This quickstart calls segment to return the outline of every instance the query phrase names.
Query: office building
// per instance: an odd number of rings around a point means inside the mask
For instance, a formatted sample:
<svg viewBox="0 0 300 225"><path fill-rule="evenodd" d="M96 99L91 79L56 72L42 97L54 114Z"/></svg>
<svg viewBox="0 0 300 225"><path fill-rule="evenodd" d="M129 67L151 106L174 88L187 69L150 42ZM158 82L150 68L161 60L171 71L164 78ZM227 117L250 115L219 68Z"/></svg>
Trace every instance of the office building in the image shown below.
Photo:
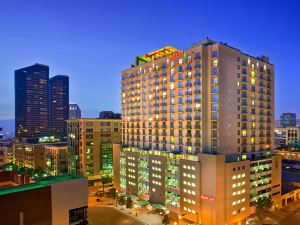
<svg viewBox="0 0 300 225"><path fill-rule="evenodd" d="M281 156L273 155L274 137L274 68L267 56L253 57L225 44L206 39L185 50L178 50L170 46L137 57L135 65L123 71L121 92L122 106L122 145L114 145L114 175L116 188L151 202L164 205L175 218L180 218L203 224L243 224L249 216L254 213L258 198L272 198L275 207L281 207Z"/></svg>
<svg viewBox="0 0 300 225"><path fill-rule="evenodd" d="M280 116L280 123L281 127L286 128L284 127L291 126L296 126L297 122L296 117L296 113L282 113Z"/></svg>
<svg viewBox="0 0 300 225"><path fill-rule="evenodd" d="M69 77L65 75L58 75L51 78L50 78L49 82L50 90L49 94L50 106L50 114L49 121L50 133L51 135L55 135L61 137L66 137L67 132L66 131L66 120L69 119Z"/></svg>
<svg viewBox="0 0 300 225"><path fill-rule="evenodd" d="M119 119L120 121L121 117L121 114L119 113L115 113L112 111L103 111L99 113L99 118L102 119Z"/></svg>
<svg viewBox="0 0 300 225"><path fill-rule="evenodd" d="M49 75L49 67L46 65L38 64L34 64L34 65L20 69L15 71L15 132L17 138L31 138L43 136L47 135L49 131L49 122L48 124L49 116Z"/></svg>
<svg viewBox="0 0 300 225"><path fill-rule="evenodd" d="M69 168L72 173L76 172L81 175L88 176L89 180L99 180L103 174L112 174L112 145L115 143L120 143L121 135L121 120L99 119L88 119L73 120L67 120L68 130L68 142L70 154L70 163Z"/></svg>
<svg viewBox="0 0 300 225"><path fill-rule="evenodd" d="M72 104L69 104L69 119L71 120L76 119L80 119L81 117L81 111L78 105L74 103L70 103Z"/></svg>
<svg viewBox="0 0 300 225"><path fill-rule="evenodd" d="M66 175L51 177L47 177L34 180L34 181L23 175L14 174L12 171L0 171L0 210L1 224L18 225L22 224L27 225L35 224L52 225L87 224L88 188L87 178L76 175Z"/></svg>

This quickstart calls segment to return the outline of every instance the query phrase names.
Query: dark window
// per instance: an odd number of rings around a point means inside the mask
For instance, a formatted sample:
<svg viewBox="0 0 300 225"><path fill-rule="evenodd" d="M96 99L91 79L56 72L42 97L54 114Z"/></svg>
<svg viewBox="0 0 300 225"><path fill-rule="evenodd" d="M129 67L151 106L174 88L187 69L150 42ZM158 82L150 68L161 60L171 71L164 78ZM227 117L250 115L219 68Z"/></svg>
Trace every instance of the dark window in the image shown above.
<svg viewBox="0 0 300 225"><path fill-rule="evenodd" d="M69 211L69 224L86 225L88 224L87 217L87 207L80 207L82 208L78 208L70 210Z"/></svg>

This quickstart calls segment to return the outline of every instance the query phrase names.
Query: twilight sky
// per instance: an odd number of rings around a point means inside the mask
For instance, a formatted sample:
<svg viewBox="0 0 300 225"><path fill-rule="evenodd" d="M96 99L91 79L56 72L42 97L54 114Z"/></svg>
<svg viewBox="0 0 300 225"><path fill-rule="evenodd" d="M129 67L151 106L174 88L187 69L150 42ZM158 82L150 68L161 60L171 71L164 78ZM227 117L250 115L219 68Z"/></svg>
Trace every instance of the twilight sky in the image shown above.
<svg viewBox="0 0 300 225"><path fill-rule="evenodd" d="M167 45L171 45L179 49L189 48L191 44L207 37L217 41L222 41L247 53L256 56L264 54L269 56L271 61L275 65L276 81L276 117L283 112L296 112L300 115L300 64L300 4L297 0L273 1L269 0L245 1L216 0L212 1L166 0L136 1L124 0L120 1L106 0L50 0L46 1L36 0L0 0L0 119L14 119L14 70L39 62L50 66L50 76L61 74L66 74L70 76L70 102L77 102L81 108L84 117L96 117L101 110L107 110L120 111L120 71L127 68L135 59L134 57L160 48Z"/></svg>

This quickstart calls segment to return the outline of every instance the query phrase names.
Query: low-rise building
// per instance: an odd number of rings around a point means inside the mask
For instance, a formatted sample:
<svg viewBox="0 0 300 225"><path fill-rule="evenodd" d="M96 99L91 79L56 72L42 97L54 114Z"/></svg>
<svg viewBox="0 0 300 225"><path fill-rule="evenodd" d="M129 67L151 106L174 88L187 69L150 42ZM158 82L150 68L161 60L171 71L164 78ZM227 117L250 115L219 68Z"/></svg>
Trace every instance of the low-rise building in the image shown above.
<svg viewBox="0 0 300 225"><path fill-rule="evenodd" d="M300 133L300 128L296 126L287 126L286 129L285 134L286 132L286 145L296 145L298 144L300 140L300 136L299 131Z"/></svg>
<svg viewBox="0 0 300 225"><path fill-rule="evenodd" d="M277 155L265 154L255 154L255 159L253 154L243 154L241 158L237 161L232 161L224 155L218 154L204 154L192 155L173 152L169 152L149 150L114 145L114 181L115 188L129 195L136 195L139 199L148 200L152 203L160 204L167 208L175 219L182 217L191 221L202 224L222 224L216 221L222 221L228 224L237 224L242 221L245 222L248 217L255 212L258 198L271 198L274 203L274 208L281 208L281 157Z"/></svg>
<svg viewBox="0 0 300 225"><path fill-rule="evenodd" d="M2 134L3 129L4 128L0 127L0 140L3 139L3 132Z"/></svg>
<svg viewBox="0 0 300 225"><path fill-rule="evenodd" d="M28 225L35 224L52 225L87 224L88 188L88 183L86 178L76 175L66 175L41 178L34 181L24 180L23 184L18 181L13 175L5 176L1 174L8 172L3 170L0 174L0 212L1 224L18 225Z"/></svg>
<svg viewBox="0 0 300 225"><path fill-rule="evenodd" d="M9 161L9 156L10 156L9 152L9 148L6 146L1 146L1 143L0 146L0 166L8 163Z"/></svg>
<svg viewBox="0 0 300 225"><path fill-rule="evenodd" d="M62 143L62 144L51 145L47 145L43 148L45 148L46 156L46 169L48 173L54 176L68 173L68 161L69 155L68 147L66 143Z"/></svg>
<svg viewBox="0 0 300 225"><path fill-rule="evenodd" d="M68 173L68 162L69 156L67 143L39 143L35 144L31 143L17 143L13 144L13 158L12 162L16 164L16 165L20 167L24 167L36 169L41 169L52 175L58 175Z"/></svg>
<svg viewBox="0 0 300 225"><path fill-rule="evenodd" d="M20 167L25 167L29 168L46 170L46 156L45 151L44 144L40 144L22 143L17 143L13 144L13 163Z"/></svg>
<svg viewBox="0 0 300 225"><path fill-rule="evenodd" d="M291 147L298 145L300 140L300 127L296 126L285 126L287 127L276 128L274 129L275 133L275 145L278 149L278 147L286 145L287 146L293 146Z"/></svg>

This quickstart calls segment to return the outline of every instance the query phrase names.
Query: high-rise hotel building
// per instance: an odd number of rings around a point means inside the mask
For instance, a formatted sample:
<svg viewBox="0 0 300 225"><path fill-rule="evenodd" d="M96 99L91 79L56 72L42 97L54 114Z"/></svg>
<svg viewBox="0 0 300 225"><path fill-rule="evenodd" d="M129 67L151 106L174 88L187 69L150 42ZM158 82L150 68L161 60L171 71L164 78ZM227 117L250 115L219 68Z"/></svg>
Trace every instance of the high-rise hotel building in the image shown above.
<svg viewBox="0 0 300 225"><path fill-rule="evenodd" d="M281 185L281 159L273 155L274 93L274 68L267 57L253 57L225 44L206 39L185 50L181 51L169 46L136 58L136 63L122 73L122 145L114 145L114 164L115 186L126 193L137 195L139 198L164 205L175 218L192 221L201 224L242 224L254 212L258 198L271 198L275 207L280 207Z"/></svg>

